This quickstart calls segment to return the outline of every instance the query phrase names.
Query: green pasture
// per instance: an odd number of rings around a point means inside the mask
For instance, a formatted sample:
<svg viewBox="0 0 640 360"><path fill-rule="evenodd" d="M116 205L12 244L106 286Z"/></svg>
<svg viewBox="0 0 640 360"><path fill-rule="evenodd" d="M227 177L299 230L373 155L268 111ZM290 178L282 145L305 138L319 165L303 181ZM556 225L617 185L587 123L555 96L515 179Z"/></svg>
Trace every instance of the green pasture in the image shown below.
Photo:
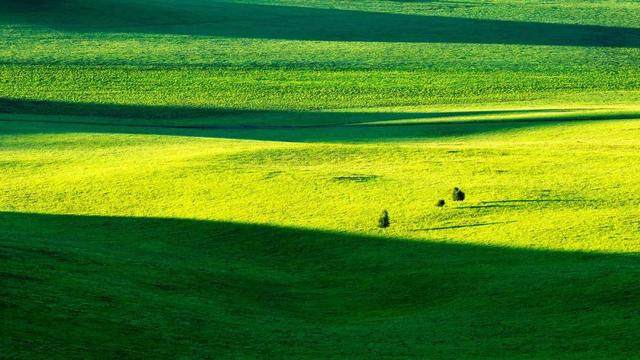
<svg viewBox="0 0 640 360"><path fill-rule="evenodd" d="M215 0L0 0L0 335L1 359L133 358L634 358L640 356L636 332L640 322L640 195L640 3L636 1L587 1ZM391 227L378 229L378 217L384 208L390 213ZM452 188L461 187L468 197L462 203L451 200Z"/></svg>

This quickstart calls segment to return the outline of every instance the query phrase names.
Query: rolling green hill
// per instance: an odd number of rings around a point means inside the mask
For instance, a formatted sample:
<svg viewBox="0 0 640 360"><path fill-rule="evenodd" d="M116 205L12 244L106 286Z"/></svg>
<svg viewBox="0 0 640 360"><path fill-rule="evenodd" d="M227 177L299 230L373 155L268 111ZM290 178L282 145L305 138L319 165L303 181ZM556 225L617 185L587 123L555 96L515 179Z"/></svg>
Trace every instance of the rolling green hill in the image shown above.
<svg viewBox="0 0 640 360"><path fill-rule="evenodd" d="M639 251L640 207L640 4L636 1L592 1L210 0L0 0L0 317L0 357L17 358L632 358L640 356L636 335L640 317ZM383 208L390 212L391 227L378 230L376 221ZM461 187L468 196L464 202L451 201L451 189Z"/></svg>

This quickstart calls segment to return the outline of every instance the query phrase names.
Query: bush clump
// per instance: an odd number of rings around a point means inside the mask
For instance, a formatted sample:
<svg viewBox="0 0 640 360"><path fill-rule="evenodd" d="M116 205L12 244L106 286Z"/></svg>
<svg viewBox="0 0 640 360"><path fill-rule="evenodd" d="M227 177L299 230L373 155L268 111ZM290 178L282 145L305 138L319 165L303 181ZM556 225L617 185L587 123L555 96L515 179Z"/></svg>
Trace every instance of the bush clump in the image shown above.
<svg viewBox="0 0 640 360"><path fill-rule="evenodd" d="M466 196L464 192L460 189L457 187L455 187L452 193L452 197L453 201L464 201Z"/></svg>
<svg viewBox="0 0 640 360"><path fill-rule="evenodd" d="M436 205L437 207L441 207L445 206L445 200L443 199L441 199L437 201Z"/></svg>
<svg viewBox="0 0 640 360"><path fill-rule="evenodd" d="M386 228L390 226L390 221L389 214L387 210L383 210L379 218L378 223L379 228Z"/></svg>

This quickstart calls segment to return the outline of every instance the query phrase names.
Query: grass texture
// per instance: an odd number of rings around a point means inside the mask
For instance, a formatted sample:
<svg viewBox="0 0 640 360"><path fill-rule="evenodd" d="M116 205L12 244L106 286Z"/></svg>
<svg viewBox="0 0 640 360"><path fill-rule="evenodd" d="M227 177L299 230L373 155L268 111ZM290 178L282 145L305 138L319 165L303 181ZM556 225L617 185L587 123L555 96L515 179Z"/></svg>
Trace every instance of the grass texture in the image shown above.
<svg viewBox="0 0 640 360"><path fill-rule="evenodd" d="M633 1L533 1L151 0L0 0L0 317L0 353L9 359L43 358L634 358L640 354L636 333L640 317L639 253L640 181L640 3ZM381 210L389 210L391 227L376 228ZM450 199L454 186L467 193L464 203Z"/></svg>

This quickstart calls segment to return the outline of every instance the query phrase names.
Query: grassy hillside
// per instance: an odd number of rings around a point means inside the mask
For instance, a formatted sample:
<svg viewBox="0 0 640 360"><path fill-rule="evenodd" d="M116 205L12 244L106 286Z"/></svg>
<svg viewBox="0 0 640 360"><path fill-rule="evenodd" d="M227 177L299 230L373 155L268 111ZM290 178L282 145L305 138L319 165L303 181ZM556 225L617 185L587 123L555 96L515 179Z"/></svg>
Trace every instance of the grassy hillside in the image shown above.
<svg viewBox="0 0 640 360"><path fill-rule="evenodd" d="M3 291L4 324L10 323L13 340L3 337L2 342L17 357L32 357L36 351L64 358L88 353L110 358L126 356L174 357L177 353L192 357L353 357L521 357L533 355L540 357L601 357L612 354L627 357L634 355L635 332L627 331L640 325L637 314L637 258L623 255L604 255L420 242L290 228L213 221L4 213L0 218L4 230L2 250L6 256L3 282L14 284Z"/></svg>
<svg viewBox="0 0 640 360"><path fill-rule="evenodd" d="M281 358L617 358L633 358L640 353L635 336L640 303L639 268L640 164L640 3L633 1L538 1L143 0L0 0L0 317L0 351L9 358ZM377 217L384 208L391 214L391 228L377 229ZM450 200L453 186L463 187L468 199L460 204Z"/></svg>
<svg viewBox="0 0 640 360"><path fill-rule="evenodd" d="M637 100L640 37L638 7L636 2L564 2L560 5L501 1L496 3L419 1L283 1L241 2L156 0L152 1L114 0L81 1L75 0L32 0L26 4L4 1L0 17L0 92L12 98L105 103L264 109L307 109L490 102L552 99L583 103Z"/></svg>

